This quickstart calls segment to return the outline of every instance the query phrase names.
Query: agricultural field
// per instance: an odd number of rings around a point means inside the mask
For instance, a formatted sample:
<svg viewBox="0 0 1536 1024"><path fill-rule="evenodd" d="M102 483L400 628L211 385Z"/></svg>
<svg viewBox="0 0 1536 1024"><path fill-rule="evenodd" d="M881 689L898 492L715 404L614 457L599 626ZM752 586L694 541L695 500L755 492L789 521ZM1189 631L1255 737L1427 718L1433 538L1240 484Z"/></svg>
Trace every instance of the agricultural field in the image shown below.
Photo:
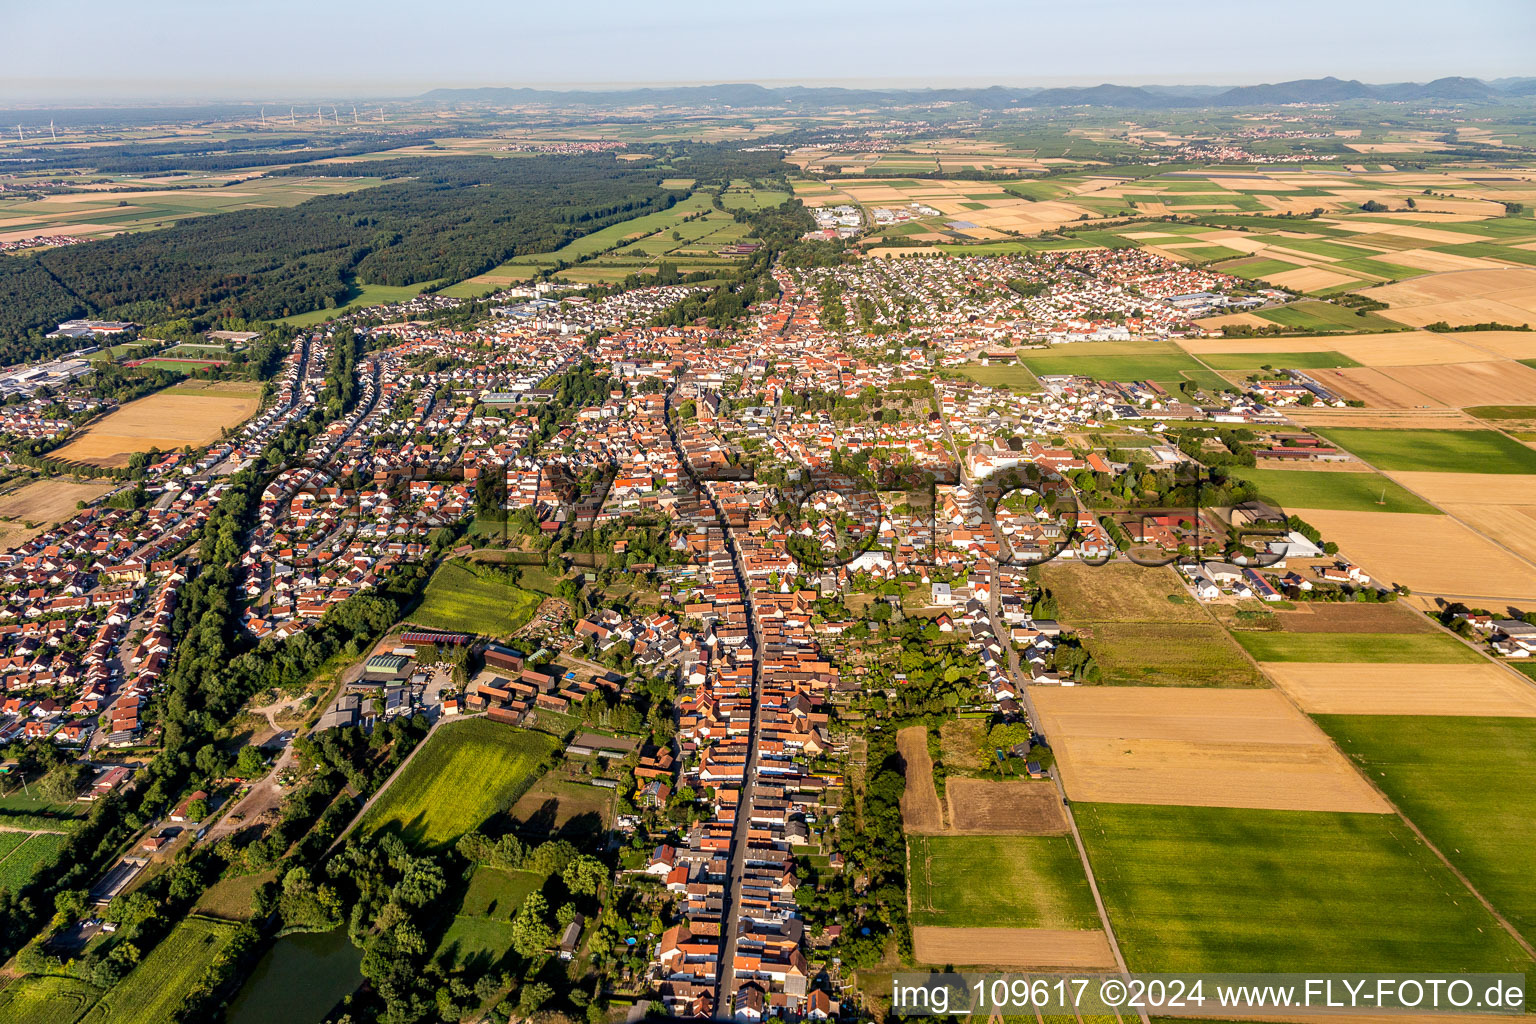
<svg viewBox="0 0 1536 1024"><path fill-rule="evenodd" d="M366 833L395 829L411 844L428 848L448 845L467 832L477 828L493 815L509 809L527 789L558 742L549 736L480 718L450 723L430 737L358 826Z"/></svg>
<svg viewBox="0 0 1536 1024"><path fill-rule="evenodd" d="M1232 474L1258 486L1260 497L1286 510L1300 507L1398 513L1440 514L1439 509L1411 493L1398 483L1379 473L1369 472L1356 473L1294 469L1275 469L1235 467Z"/></svg>
<svg viewBox="0 0 1536 1024"><path fill-rule="evenodd" d="M1263 685L1261 678L1223 628L1213 623L1097 622L1079 630L1082 641L1101 671L1101 683L1112 686L1173 686L1246 687Z"/></svg>
<svg viewBox="0 0 1536 1024"><path fill-rule="evenodd" d="M101 990L83 981L74 978L48 975L30 975L14 981L0 991L0 1024L72 1024L85 1014L101 995Z"/></svg>
<svg viewBox="0 0 1536 1024"><path fill-rule="evenodd" d="M904 830L908 833L936 833L943 829L943 815L933 780L933 762L928 750L926 726L910 726L900 730L897 735L897 746L905 767L906 784L900 802Z"/></svg>
<svg viewBox="0 0 1536 1024"><path fill-rule="evenodd" d="M446 561L441 564L430 579L420 604L409 615L409 620L424 627L451 630L464 630L492 637L503 637L518 629L532 618L541 600L541 596L503 582L496 578L480 575L471 567L460 562Z"/></svg>
<svg viewBox="0 0 1536 1024"><path fill-rule="evenodd" d="M1454 473L1471 469L1488 474L1536 474L1536 451L1493 430L1467 430L1461 431L1405 429L1391 430L1333 427L1318 431L1328 440L1384 471L1414 471Z"/></svg>
<svg viewBox="0 0 1536 1024"><path fill-rule="evenodd" d="M1396 815L1078 803L1075 811L1096 879L1129 966L1135 971L1526 971L1532 961Z"/></svg>
<svg viewBox="0 0 1536 1024"><path fill-rule="evenodd" d="M1313 300L1300 302L1272 309L1261 309L1251 315L1287 327L1323 332L1340 330L1355 333L1377 332L1401 329L1401 325L1370 312L1352 309L1324 301Z"/></svg>
<svg viewBox="0 0 1536 1024"><path fill-rule="evenodd" d="M65 844L67 837L61 833L39 832L30 834L6 832L0 834L0 887L16 892L26 885L43 866L52 864Z"/></svg>
<svg viewBox="0 0 1536 1024"><path fill-rule="evenodd" d="M1205 624L1211 621L1206 612L1192 600L1173 569L1165 567L1144 567L1118 561L1095 567L1057 561L1042 566L1039 571L1041 584L1057 601L1060 620L1071 625L1104 622L1187 623Z"/></svg>
<svg viewBox="0 0 1536 1024"><path fill-rule="evenodd" d="M1229 385L1173 343L1153 342L1094 342L1073 344L1044 352L1025 350L1019 354L1020 362L1036 376L1056 374L1090 374L1100 379L1116 381L1153 381L1171 391L1176 391L1181 383L1192 382L1205 387L1223 388Z"/></svg>
<svg viewBox="0 0 1536 1024"><path fill-rule="evenodd" d="M1336 351L1321 350L1292 352L1279 351L1263 352L1215 352L1201 353L1198 358L1205 364L1215 370L1243 373L1259 373L1267 367L1274 369L1307 369L1355 367L1361 365L1355 360Z"/></svg>
<svg viewBox="0 0 1536 1024"><path fill-rule="evenodd" d="M1265 664L1264 671L1307 713L1317 715L1407 715L1536 717L1536 688L1503 666L1493 664L1385 663L1342 665L1335 663L1286 662Z"/></svg>
<svg viewBox="0 0 1536 1024"><path fill-rule="evenodd" d="M1225 690L1201 688L1061 687L1039 686L1030 691L1040 716L1039 729L1052 746L1067 795L1074 801L1386 813L1389 808L1308 719L1274 689Z"/></svg>
<svg viewBox="0 0 1536 1024"><path fill-rule="evenodd" d="M53 478L32 481L0 497L0 550L8 550L21 545L43 530L76 514L78 501L92 502L118 485L103 481L77 481Z"/></svg>
<svg viewBox="0 0 1536 1024"><path fill-rule="evenodd" d="M84 1019L84 1024L162 1024L167 1021L193 983L232 939L237 926L228 922L193 916L182 921L120 982L100 998Z"/></svg>
<svg viewBox="0 0 1536 1024"><path fill-rule="evenodd" d="M1069 827L1056 786L1049 781L1017 780L996 781L954 776L946 778L945 793L950 825L947 834L962 835L1047 835L1065 832Z"/></svg>
<svg viewBox="0 0 1536 1024"><path fill-rule="evenodd" d="M1381 315L1397 322L1417 327L1443 321L1454 327L1490 322L1514 325L1536 325L1536 268L1504 268L1483 259L1473 264L1473 268L1433 274L1369 289L1361 294L1390 305ZM1536 221L1522 219L1523 225L1536 229Z"/></svg>
<svg viewBox="0 0 1536 1024"><path fill-rule="evenodd" d="M1240 630L1233 633L1239 644L1261 663L1287 662L1462 664L1487 663L1481 655L1455 638L1440 632L1401 633L1391 632L1250 631ZM1318 613L1326 624L1327 608Z"/></svg>
<svg viewBox="0 0 1536 1024"><path fill-rule="evenodd" d="M1530 884L1530 850L1536 847L1536 792L1529 783L1536 769L1536 722L1529 718L1348 716L1318 715L1317 722L1479 890L1528 940L1536 941L1536 891Z"/></svg>
<svg viewBox="0 0 1536 1024"><path fill-rule="evenodd" d="M1019 364L967 364L953 367L953 371L979 384L991 387L999 387L1015 389L1028 393L1038 392L1040 388L1039 382L1026 366Z"/></svg>
<svg viewBox="0 0 1536 1024"><path fill-rule="evenodd" d="M216 382L194 393L185 385L161 391L126 404L86 427L78 436L50 454L58 460L112 468L127 467L130 454L157 448L164 452L189 446L202 447L218 439L225 429L239 425L259 410L261 387L258 383Z"/></svg>
<svg viewBox="0 0 1536 1024"><path fill-rule="evenodd" d="M953 927L1044 928L1070 930L1099 928L1098 917L1076 847L1069 836L914 836L909 838L912 917L913 925Z"/></svg>

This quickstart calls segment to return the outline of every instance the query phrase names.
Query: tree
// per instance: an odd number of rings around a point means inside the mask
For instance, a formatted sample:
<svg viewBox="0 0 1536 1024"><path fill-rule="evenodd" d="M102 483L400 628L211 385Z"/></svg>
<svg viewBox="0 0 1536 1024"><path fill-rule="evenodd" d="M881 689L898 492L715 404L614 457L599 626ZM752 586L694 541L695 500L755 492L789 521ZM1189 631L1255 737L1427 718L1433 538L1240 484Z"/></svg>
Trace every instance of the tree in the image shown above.
<svg viewBox="0 0 1536 1024"><path fill-rule="evenodd" d="M512 945L521 956L529 958L539 955L553 943L554 934L547 921L548 905L542 894L536 892L529 895L513 921Z"/></svg>
<svg viewBox="0 0 1536 1024"><path fill-rule="evenodd" d="M72 802L77 794L82 767L74 763L63 763L53 768L44 776L39 785L39 791L44 798L53 803L66 804Z"/></svg>
<svg viewBox="0 0 1536 1024"><path fill-rule="evenodd" d="M550 986L541 982L534 982L523 987L520 993L518 1008L520 1013L525 1016L531 1016L555 994Z"/></svg>
<svg viewBox="0 0 1536 1024"><path fill-rule="evenodd" d="M259 750L251 746L246 746L241 749L237 758L235 768L235 775L248 780L259 778L266 773L266 763Z"/></svg>

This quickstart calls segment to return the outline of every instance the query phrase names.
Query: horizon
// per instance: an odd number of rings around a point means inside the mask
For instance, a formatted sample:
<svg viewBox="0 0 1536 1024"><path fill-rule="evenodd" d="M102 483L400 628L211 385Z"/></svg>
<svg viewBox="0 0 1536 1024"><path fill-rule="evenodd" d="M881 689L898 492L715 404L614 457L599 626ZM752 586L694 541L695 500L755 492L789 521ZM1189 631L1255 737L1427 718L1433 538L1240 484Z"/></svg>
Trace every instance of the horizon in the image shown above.
<svg viewBox="0 0 1536 1024"><path fill-rule="evenodd" d="M931 9L912 0L878 4L860 0L828 10L803 0L789 0L771 20L754 11L712 10L694 0L678 0L643 12L610 0L599 0L577 24L555 9L514 10L476 0L441 0L427 20L406 0L380 0L362 13L279 0L258 10L211 10L179 0L148 0L130 9L96 0L86 0L70 15L70 47L73 52L133 53L139 60L110 74L61 73L56 52L40 49L14 54L0 79L0 104L273 101L304 97L408 99L435 88L615 89L749 81L854 88L1050 87L1096 85L1247 85L1332 76L1372 83L1421 82L1443 77L1518 78L1533 72L1524 42L1536 35L1536 9L1517 0L1472 0L1447 24L1427 0L1367 0L1344 9L1328 0L1299 0L1281 14L1251 6L1220 12L1221 37L1191 34L1210 13L1195 0L1174 0L1151 11L1131 0L1095 0L1069 9L1041 3L1001 5L965 0L946 8L943 24L930 29ZM12 13L16 39L45 39L59 32L58 16L39 6ZM968 46L950 27L981 25L1003 46ZM920 58L922 73L905 71L902 49ZM1198 73L1166 74L1170 62L1198 68Z"/></svg>

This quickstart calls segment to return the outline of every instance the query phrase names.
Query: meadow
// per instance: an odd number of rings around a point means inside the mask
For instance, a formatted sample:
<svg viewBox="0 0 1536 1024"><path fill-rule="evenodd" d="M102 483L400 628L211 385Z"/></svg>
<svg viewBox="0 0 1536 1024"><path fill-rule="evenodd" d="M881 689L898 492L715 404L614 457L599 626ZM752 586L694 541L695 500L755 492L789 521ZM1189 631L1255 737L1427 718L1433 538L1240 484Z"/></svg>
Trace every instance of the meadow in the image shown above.
<svg viewBox="0 0 1536 1024"><path fill-rule="evenodd" d="M1393 471L1466 472L1516 474L1536 473L1536 451L1500 433L1490 430L1375 429L1352 428L1321 428L1318 432L1329 440L1382 470Z"/></svg>
<svg viewBox="0 0 1536 1024"><path fill-rule="evenodd" d="M1440 633L1344 633L1271 631L1238 631L1233 634L1241 646L1260 662L1366 663L1447 664L1484 662L1482 656L1455 639Z"/></svg>
<svg viewBox="0 0 1536 1024"><path fill-rule="evenodd" d="M435 571L417 608L409 614L410 621L425 627L454 631L465 630L488 636L504 636L518 629L532 618L542 597L491 577L478 575L471 567L459 562L446 561Z"/></svg>
<svg viewBox="0 0 1536 1024"><path fill-rule="evenodd" d="M1402 325L1371 312L1355 310L1323 301L1310 300L1271 309L1258 310L1254 315L1283 326L1321 332L1345 330L1354 333L1376 332L1402 329Z"/></svg>
<svg viewBox="0 0 1536 1024"><path fill-rule="evenodd" d="M1010 388L1031 393L1040 391L1040 384L1032 372L1021 364L968 364L956 367L954 371L975 382L984 386Z"/></svg>
<svg viewBox="0 0 1536 1024"><path fill-rule="evenodd" d="M529 894L537 890L545 879L533 872L503 869L480 864L475 869L457 914L442 938L436 954L437 958L459 964L479 957L499 962L511 948L512 934L511 920Z"/></svg>
<svg viewBox="0 0 1536 1024"><path fill-rule="evenodd" d="M399 286L364 284L358 283L353 285L351 295L346 302L335 308L315 310L286 317L279 321L301 327L312 326L332 318L370 306L402 302L415 297L434 286L438 282L423 282L418 284Z"/></svg>
<svg viewBox="0 0 1536 1024"><path fill-rule="evenodd" d="M232 939L237 926L227 922L194 916L181 921L127 976L100 999L84 1019L84 1024L160 1024L171 1019L172 1013L193 983Z"/></svg>
<svg viewBox="0 0 1536 1024"><path fill-rule="evenodd" d="M1074 808L1097 882L1128 964L1133 971L1526 971L1531 959L1395 815L1079 803Z"/></svg>
<svg viewBox="0 0 1536 1024"><path fill-rule="evenodd" d="M481 718L452 723L430 738L369 812L359 828L366 833L395 829L411 844L426 847L445 846L513 805L544 769L544 761L558 744L552 737Z"/></svg>
<svg viewBox="0 0 1536 1024"><path fill-rule="evenodd" d="M1312 352L1261 352L1201 353L1199 360L1215 370L1246 373L1260 373L1266 366L1276 369L1310 369L1359 367L1360 363L1336 351L1316 351Z"/></svg>
<svg viewBox="0 0 1536 1024"><path fill-rule="evenodd" d="M1529 941L1536 941L1536 887L1531 886L1531 851L1536 848L1536 791L1530 783L1536 776L1536 720L1525 718L1318 715L1315 720L1479 890Z"/></svg>
<svg viewBox="0 0 1536 1024"><path fill-rule="evenodd" d="M917 836L910 836L912 924L921 926L1071 929L1098 929L1098 917L1076 847L1069 836Z"/></svg>
<svg viewBox="0 0 1536 1024"><path fill-rule="evenodd" d="M1020 353L1020 360L1036 376L1052 374L1083 374L1100 379L1125 382L1151 380L1170 390L1176 390L1183 381L1193 381L1209 386L1227 386L1219 378L1182 350L1170 343L1152 342L1097 342L1072 344L1059 351L1054 349L1046 352L1026 351Z"/></svg>
<svg viewBox="0 0 1536 1024"><path fill-rule="evenodd" d="M1269 469L1234 467L1232 474L1256 485L1262 498L1284 508L1314 508L1399 513L1441 514L1440 510L1380 473L1335 472L1318 470Z"/></svg>
<svg viewBox="0 0 1536 1024"><path fill-rule="evenodd" d="M1090 625L1092 635L1082 641L1101 670L1101 682L1111 685L1144 686L1265 686L1258 671L1242 654L1225 630L1213 623L1097 622Z"/></svg>

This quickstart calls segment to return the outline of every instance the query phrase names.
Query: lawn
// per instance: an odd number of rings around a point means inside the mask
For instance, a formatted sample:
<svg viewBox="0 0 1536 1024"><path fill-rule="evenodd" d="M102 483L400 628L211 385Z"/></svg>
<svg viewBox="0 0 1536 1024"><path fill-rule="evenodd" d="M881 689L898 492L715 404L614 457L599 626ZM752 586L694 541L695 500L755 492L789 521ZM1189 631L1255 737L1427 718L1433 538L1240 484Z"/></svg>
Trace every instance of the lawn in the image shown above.
<svg viewBox="0 0 1536 1024"><path fill-rule="evenodd" d="M489 636L505 636L527 623L537 611L541 596L508 584L495 577L478 574L475 569L461 562L446 561L435 571L418 606L409 616L410 621L429 628L468 632Z"/></svg>
<svg viewBox="0 0 1536 1024"><path fill-rule="evenodd" d="M544 880L540 875L527 871L514 871L481 865L475 869L458 913L444 935L437 951L437 956L461 965L472 958L486 957L493 963L501 961L511 948L512 934L511 919L529 895L540 887Z"/></svg>
<svg viewBox="0 0 1536 1024"><path fill-rule="evenodd" d="M1265 681L1223 628L1213 623L1177 622L1173 623L1109 622L1089 624L1092 637L1085 636L1083 643L1101 669L1101 682L1112 685L1222 686L1263 686Z"/></svg>
<svg viewBox="0 0 1536 1024"><path fill-rule="evenodd" d="M1237 631L1233 636L1259 662L1407 663L1436 664L1476 663L1484 660L1478 653L1452 638L1440 633L1349 633L1254 631Z"/></svg>
<svg viewBox="0 0 1536 1024"><path fill-rule="evenodd" d="M0 1024L74 1024L100 996L101 991L86 982L67 977L34 975L15 981L0 992Z"/></svg>
<svg viewBox="0 0 1536 1024"><path fill-rule="evenodd" d="M1531 880L1531 851L1536 849L1536 786L1536 719L1409 716L1317 716L1318 723L1329 735L1528 940L1536 940L1536 889Z"/></svg>
<svg viewBox="0 0 1536 1024"><path fill-rule="evenodd" d="M1028 392L1036 392L1041 389L1038 380L1025 366L1016 364L995 364L991 365L967 364L953 368L958 372L974 382L991 387L1012 388Z"/></svg>
<svg viewBox="0 0 1536 1024"><path fill-rule="evenodd" d="M1202 354L1198 359L1215 370L1249 373L1259 373L1267 366L1278 369L1354 368L1362 364L1336 351L1309 352L1235 353L1214 353Z"/></svg>
<svg viewBox="0 0 1536 1024"><path fill-rule="evenodd" d="M1044 352L1028 351L1020 353L1020 359L1036 376L1051 374L1073 374L1089 376L1096 379L1125 382L1151 380L1172 389L1185 380L1197 380L1210 373L1191 356L1170 343L1152 342L1103 342L1099 343L1074 343Z"/></svg>
<svg viewBox="0 0 1536 1024"><path fill-rule="evenodd" d="M1385 815L1078 803L1074 809L1102 897L1132 971L1526 971L1532 961L1397 816Z"/></svg>
<svg viewBox="0 0 1536 1024"><path fill-rule="evenodd" d="M1489 430L1375 429L1358 428L1322 428L1318 433L1380 469L1393 471L1469 472L1511 474L1536 474L1536 451L1500 433Z"/></svg>
<svg viewBox="0 0 1536 1024"><path fill-rule="evenodd" d="M448 724L428 741L370 811L359 827L365 832L397 830L412 844L427 847L445 846L511 806L544 770L547 757L559 745L553 737L480 718Z"/></svg>
<svg viewBox="0 0 1536 1024"><path fill-rule="evenodd" d="M1069 836L910 836L912 924L951 927L1094 929L1100 924L1077 850Z"/></svg>
<svg viewBox="0 0 1536 1024"><path fill-rule="evenodd" d="M1317 470L1279 470L1233 467L1233 474L1258 486L1261 497L1283 508L1309 508L1398 513L1441 514L1440 510L1379 473L1334 472Z"/></svg>
<svg viewBox="0 0 1536 1024"><path fill-rule="evenodd" d="M190 917L183 921L152 950L137 967L100 999L84 1019L84 1024L160 1024L171 1019L172 1013L205 969L230 941L237 927L231 923L198 917Z"/></svg>

